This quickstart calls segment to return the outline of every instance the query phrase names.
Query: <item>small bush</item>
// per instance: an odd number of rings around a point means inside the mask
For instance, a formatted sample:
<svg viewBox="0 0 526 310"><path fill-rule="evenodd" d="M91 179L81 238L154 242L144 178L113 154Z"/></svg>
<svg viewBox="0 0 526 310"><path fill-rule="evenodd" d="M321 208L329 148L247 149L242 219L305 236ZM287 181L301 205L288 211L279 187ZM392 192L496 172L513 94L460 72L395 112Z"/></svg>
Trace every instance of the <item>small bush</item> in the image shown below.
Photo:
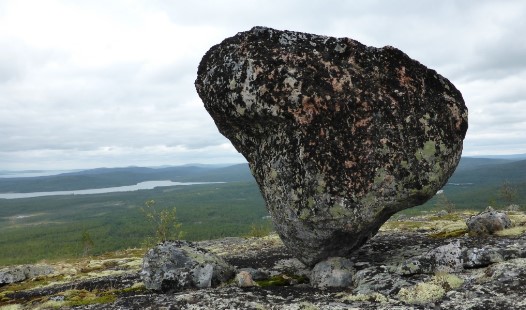
<svg viewBox="0 0 526 310"><path fill-rule="evenodd" d="M245 236L250 237L264 237L269 235L273 230L270 224L252 224L249 233Z"/></svg>
<svg viewBox="0 0 526 310"><path fill-rule="evenodd" d="M154 200L149 200L145 202L145 207L141 208L141 210L152 227L152 237L147 238L146 245L150 246L156 243L163 242L169 240L179 240L184 238L185 233L181 230L182 224L177 221L176 208L168 209L157 209Z"/></svg>

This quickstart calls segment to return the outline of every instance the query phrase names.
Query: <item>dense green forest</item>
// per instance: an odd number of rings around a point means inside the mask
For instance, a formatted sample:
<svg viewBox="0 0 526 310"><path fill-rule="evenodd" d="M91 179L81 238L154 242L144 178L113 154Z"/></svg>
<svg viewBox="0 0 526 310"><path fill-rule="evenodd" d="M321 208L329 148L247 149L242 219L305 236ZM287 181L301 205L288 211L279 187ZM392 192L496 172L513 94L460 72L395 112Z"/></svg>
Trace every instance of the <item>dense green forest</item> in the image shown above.
<svg viewBox="0 0 526 310"><path fill-rule="evenodd" d="M217 184L168 187L131 192L90 195L73 195L5 200L0 200L0 265L34 262L44 259L50 259L79 256L83 253L82 234L87 231L94 244L91 254L99 254L109 251L132 247L141 247L148 236L154 235L154 229L150 226L141 210L147 200L155 200L157 206L167 208L176 207L178 220L183 224L182 228L188 240L199 240L249 234L252 225L267 227L271 225L258 188L254 181Z"/></svg>
<svg viewBox="0 0 526 310"><path fill-rule="evenodd" d="M228 236L244 236L251 233L254 227L264 230L272 228L259 190L246 164L220 168L214 167L191 167L98 169L45 177L0 179L0 192L22 192L94 188L129 185L148 180L197 181L223 181L227 183L184 186L161 187L150 190L90 195L70 195L15 199L0 199L0 265L28 263L79 256L85 254L85 240L87 235L93 243L88 254L95 255L114 250L133 247L142 247L148 236L154 235L154 229L150 226L141 210L145 202L154 199L158 207L169 208L176 207L178 221L182 224L186 239L193 240L213 239ZM526 160L513 160L463 158L457 170L443 189L444 193L455 208L481 210L490 205L502 209L510 203L501 193L502 185L507 184L513 191L512 203L526 206ZM438 195L425 204L402 212L411 214L442 209Z"/></svg>

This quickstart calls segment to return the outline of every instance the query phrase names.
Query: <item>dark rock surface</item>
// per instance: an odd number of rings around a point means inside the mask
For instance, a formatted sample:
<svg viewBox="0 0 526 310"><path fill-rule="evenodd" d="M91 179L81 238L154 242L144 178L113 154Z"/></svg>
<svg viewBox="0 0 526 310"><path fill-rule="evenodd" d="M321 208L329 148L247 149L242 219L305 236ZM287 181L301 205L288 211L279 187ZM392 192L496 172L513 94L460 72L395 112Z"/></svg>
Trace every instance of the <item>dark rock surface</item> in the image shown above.
<svg viewBox="0 0 526 310"><path fill-rule="evenodd" d="M7 305L9 309L179 309L277 309L281 310L376 309L446 309L450 310L485 309L526 309L526 235L523 229L526 224L526 214L516 212L509 215L515 227L504 231L506 236L492 235L481 237L465 235L447 239L432 237L445 226L454 229L457 224L464 224L470 213L456 215L448 220L431 215L406 218L402 221L390 220L377 235L347 258L354 269L349 287L329 288L317 288L310 268L296 259L275 234L262 238L229 238L199 242L194 245L218 256L234 267L238 273L258 274L258 286L242 287L235 281L204 289L186 288L181 291L167 292L147 290L139 275L141 263L138 250L106 257L93 258L76 263L62 263L52 266L58 273L22 282L0 286L0 308ZM410 261L421 267L410 273L400 274L401 266L407 266ZM288 279L268 286L268 279ZM456 264L459 259L463 264L463 269ZM431 269L439 272L430 275ZM454 268L442 269L437 266Z"/></svg>
<svg viewBox="0 0 526 310"><path fill-rule="evenodd" d="M225 40L208 51L199 65L196 89L219 129L247 159L260 188L280 237L294 255L310 266L330 256L346 256L367 241L389 217L398 211L424 203L443 186L458 164L467 127L467 110L460 92L446 79L393 47L373 48L348 38L338 38L257 27Z"/></svg>

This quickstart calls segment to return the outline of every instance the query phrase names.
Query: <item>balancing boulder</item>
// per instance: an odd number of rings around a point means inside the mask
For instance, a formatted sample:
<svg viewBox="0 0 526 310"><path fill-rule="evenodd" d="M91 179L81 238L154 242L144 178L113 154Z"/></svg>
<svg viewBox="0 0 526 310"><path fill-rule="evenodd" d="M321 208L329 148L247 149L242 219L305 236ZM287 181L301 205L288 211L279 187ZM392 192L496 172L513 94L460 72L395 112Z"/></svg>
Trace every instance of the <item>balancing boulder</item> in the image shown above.
<svg viewBox="0 0 526 310"><path fill-rule="evenodd" d="M202 58L195 84L198 93L220 131L248 161L278 232L286 245L294 255L307 264L312 265L328 257L347 255L372 237L389 217L397 212L426 202L446 183L458 164L467 127L467 110L461 94L448 80L395 48L388 46L381 48L369 47L349 38L338 38L259 27L255 27L249 31L239 33L212 47Z"/></svg>

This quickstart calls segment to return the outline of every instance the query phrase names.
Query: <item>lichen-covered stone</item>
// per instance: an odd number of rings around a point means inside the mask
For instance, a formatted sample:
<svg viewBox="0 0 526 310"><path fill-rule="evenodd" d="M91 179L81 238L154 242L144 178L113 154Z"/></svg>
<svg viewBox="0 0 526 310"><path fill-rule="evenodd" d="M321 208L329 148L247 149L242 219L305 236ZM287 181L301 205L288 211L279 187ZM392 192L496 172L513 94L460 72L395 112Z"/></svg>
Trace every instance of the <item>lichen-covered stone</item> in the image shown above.
<svg viewBox="0 0 526 310"><path fill-rule="evenodd" d="M55 272L54 268L46 265L22 265L18 266L13 266L0 269L0 285L13 283L35 278L36 277L45 275L49 275Z"/></svg>
<svg viewBox="0 0 526 310"><path fill-rule="evenodd" d="M463 260L462 249L459 240L433 249L426 253L403 262L398 268L397 273L402 275L421 274L433 274L439 272L459 272L463 270Z"/></svg>
<svg viewBox="0 0 526 310"><path fill-rule="evenodd" d="M315 265L311 273L310 281L312 285L319 288L336 287L348 287L352 285L353 281L353 277L356 272L351 261L348 259L340 257L332 257L328 259L320 262Z"/></svg>
<svg viewBox="0 0 526 310"><path fill-rule="evenodd" d="M219 129L247 159L260 188L277 230L286 245L298 258L310 266L330 256L346 256L369 239L392 214L425 202L443 186L458 164L467 127L467 110L460 92L445 78L393 47L376 48L367 46L348 38L338 38L256 27L225 40L208 51L199 65L196 89Z"/></svg>
<svg viewBox="0 0 526 310"><path fill-rule="evenodd" d="M159 291L178 291L189 288L207 288L214 287L234 277L234 268L219 257L204 249L200 248L191 242L177 241L168 241L157 245L146 253L140 274L146 288Z"/></svg>
<svg viewBox="0 0 526 310"><path fill-rule="evenodd" d="M490 207L485 211L480 213L469 218L466 222L468 229L469 235L488 235L502 230L508 228L512 227L512 223L508 215L505 213L494 210Z"/></svg>

